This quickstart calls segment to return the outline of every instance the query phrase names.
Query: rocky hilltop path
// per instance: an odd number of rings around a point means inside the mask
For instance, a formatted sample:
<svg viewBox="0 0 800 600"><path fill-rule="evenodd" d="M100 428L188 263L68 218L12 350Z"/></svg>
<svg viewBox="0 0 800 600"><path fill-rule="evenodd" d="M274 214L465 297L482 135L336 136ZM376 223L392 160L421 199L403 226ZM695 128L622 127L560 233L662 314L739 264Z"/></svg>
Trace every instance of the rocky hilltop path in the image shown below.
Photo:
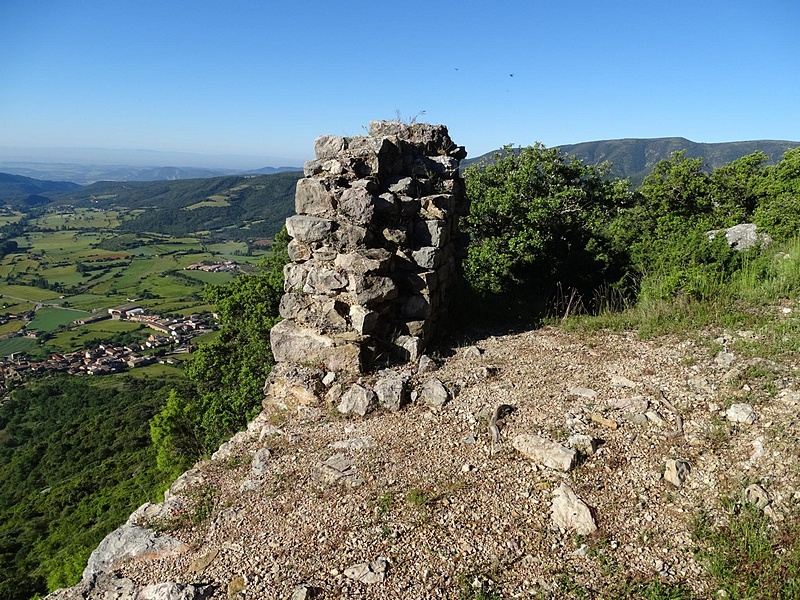
<svg viewBox="0 0 800 600"><path fill-rule="evenodd" d="M798 364L749 359L710 349L751 333L707 333L704 339L643 341L634 334L574 333L547 326L534 331L481 339L453 350L445 360L404 367L414 399L398 411L375 410L364 417L342 415L325 400L294 412L267 410L245 431L175 482L164 504L143 506L92 555L83 583L52 598L289 598L409 599L473 597L562 598L581 587L605 598L624 581L686 582L700 598L716 595L693 549L703 542L692 538L693 523L700 510L721 521L720 497L745 495L775 520L787 518L800 499Z"/></svg>

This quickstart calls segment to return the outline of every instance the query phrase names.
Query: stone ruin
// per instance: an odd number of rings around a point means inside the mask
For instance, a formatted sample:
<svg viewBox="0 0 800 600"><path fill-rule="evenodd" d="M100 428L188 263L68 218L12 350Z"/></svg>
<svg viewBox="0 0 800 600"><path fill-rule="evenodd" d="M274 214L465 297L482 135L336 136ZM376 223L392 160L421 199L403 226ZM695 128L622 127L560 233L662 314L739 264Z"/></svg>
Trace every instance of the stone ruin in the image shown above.
<svg viewBox="0 0 800 600"><path fill-rule="evenodd" d="M455 278L459 243L458 218L469 210L459 166L467 151L452 141L445 126L378 121L370 123L369 135L354 137L324 136L315 139L316 159L304 164L305 177L298 182L295 197L296 215L287 218L290 263L285 266L285 292L280 305L281 322L271 329L271 347L277 364L272 384L289 370L313 369L359 375L393 362L416 361L442 324Z"/></svg>

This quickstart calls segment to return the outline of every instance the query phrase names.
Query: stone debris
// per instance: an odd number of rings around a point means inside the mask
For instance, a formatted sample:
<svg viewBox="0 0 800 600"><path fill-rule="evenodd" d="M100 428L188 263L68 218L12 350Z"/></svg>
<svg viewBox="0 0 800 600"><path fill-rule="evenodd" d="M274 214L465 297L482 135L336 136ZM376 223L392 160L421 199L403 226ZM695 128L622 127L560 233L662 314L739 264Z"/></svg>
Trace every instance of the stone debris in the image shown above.
<svg viewBox="0 0 800 600"><path fill-rule="evenodd" d="M107 571L124 560L134 558L151 560L168 556L173 556L186 550L187 546L178 539L167 536L159 536L151 530L133 524L127 523L106 536L91 554L86 567L83 572L83 579L90 579L98 573Z"/></svg>
<svg viewBox="0 0 800 600"><path fill-rule="evenodd" d="M571 387L568 393L573 396L577 396L589 399L593 399L599 395L599 393L593 389L582 387Z"/></svg>
<svg viewBox="0 0 800 600"><path fill-rule="evenodd" d="M598 530L590 509L575 493L571 487L563 483L553 492L552 507L552 518L555 525L562 529L574 532L580 535L588 535Z"/></svg>
<svg viewBox="0 0 800 600"><path fill-rule="evenodd" d="M210 565L219 554L219 548L214 548L192 562L188 569L187 573L191 575L201 575L206 568Z"/></svg>
<svg viewBox="0 0 800 600"><path fill-rule="evenodd" d="M731 353L724 351L720 351L714 359L715 364L721 367L726 368L731 366L735 360L735 355Z"/></svg>
<svg viewBox="0 0 800 600"><path fill-rule="evenodd" d="M406 393L406 379L395 372L390 370L384 370L380 372L380 379L375 383L374 388L378 403L382 407L392 412L397 412L402 406L405 401Z"/></svg>
<svg viewBox="0 0 800 600"><path fill-rule="evenodd" d="M756 422L757 416L754 410L750 404L740 403L740 404L732 404L725 414L728 420L735 423L740 423L748 425L751 425Z"/></svg>
<svg viewBox="0 0 800 600"><path fill-rule="evenodd" d="M658 411L650 410L645 413L645 417L649 423L659 428L664 429L668 428L669 425Z"/></svg>
<svg viewBox="0 0 800 600"><path fill-rule="evenodd" d="M376 397L375 392L358 384L353 384L348 391L343 394L337 409L341 414L348 414L352 413L363 417L374 408L376 401Z"/></svg>
<svg viewBox="0 0 800 600"><path fill-rule="evenodd" d="M388 566L388 561L384 558L379 558L370 563L361 563L345 569L344 573L347 578L359 581L366 584L382 583L386 577L386 573Z"/></svg>
<svg viewBox="0 0 800 600"><path fill-rule="evenodd" d="M763 487L757 484L751 484L744 491L744 501L753 505L760 509L764 509L771 501L769 494Z"/></svg>
<svg viewBox="0 0 800 600"><path fill-rule="evenodd" d="M637 383L623 376L614 374L611 378L611 384L613 387L632 388L637 387Z"/></svg>
<svg viewBox="0 0 800 600"><path fill-rule="evenodd" d="M635 396L628 398L624 398L613 400L610 404L613 408L624 411L639 413L645 413L650 405L648 399L643 396Z"/></svg>
<svg viewBox="0 0 800 600"><path fill-rule="evenodd" d="M313 590L305 585L300 585L295 587L289 600L310 600L313 596Z"/></svg>
<svg viewBox="0 0 800 600"><path fill-rule="evenodd" d="M376 447L377 444L372 436L365 436L367 437L352 438L331 443L330 446L332 449L347 450L363 450Z"/></svg>
<svg viewBox="0 0 800 600"><path fill-rule="evenodd" d="M207 598L211 595L212 590L207 586L186 585L173 582L167 582L146 586L139 591L135 596L135 600L199 600Z"/></svg>
<svg viewBox="0 0 800 600"><path fill-rule="evenodd" d="M311 475L313 480L324 484L331 485L341 482L350 487L358 487L364 483L363 479L358 475L353 462L343 454L335 454L325 461L317 465L312 471Z"/></svg>
<svg viewBox="0 0 800 600"><path fill-rule="evenodd" d="M565 447L555 442L530 434L521 434L514 437L512 444L515 449L528 458L546 467L567 472L576 465L577 453L574 449Z"/></svg>
<svg viewBox="0 0 800 600"><path fill-rule="evenodd" d="M251 472L254 477L261 477L266 474L271 456L270 450L266 448L259 448L253 455Z"/></svg>
<svg viewBox="0 0 800 600"><path fill-rule="evenodd" d="M676 487L681 487L686 480L691 470L690 464L686 461L678 459L667 459L664 474L664 480Z"/></svg>
<svg viewBox="0 0 800 600"><path fill-rule="evenodd" d="M587 456L593 455L599 446L600 440L596 439L591 436L584 434L572 434L567 441L567 446Z"/></svg>
<svg viewBox="0 0 800 600"><path fill-rule="evenodd" d="M230 600L240 597L240 593L244 591L247 587L247 580L242 574L235 574L230 580L227 587L227 595Z"/></svg>
<svg viewBox="0 0 800 600"><path fill-rule="evenodd" d="M435 410L441 409L448 400L450 395L443 383L437 378L434 377L427 380L423 386L420 393L422 400L426 405Z"/></svg>
<svg viewBox="0 0 800 600"><path fill-rule="evenodd" d="M473 345L473 346L466 347L463 351L463 357L467 360L472 360L477 361L481 360L483 356L483 353L479 347Z"/></svg>
<svg viewBox="0 0 800 600"><path fill-rule="evenodd" d="M618 428L618 423L614 420L606 417L599 413L592 412L587 415L589 420L603 427L608 429L615 430Z"/></svg>

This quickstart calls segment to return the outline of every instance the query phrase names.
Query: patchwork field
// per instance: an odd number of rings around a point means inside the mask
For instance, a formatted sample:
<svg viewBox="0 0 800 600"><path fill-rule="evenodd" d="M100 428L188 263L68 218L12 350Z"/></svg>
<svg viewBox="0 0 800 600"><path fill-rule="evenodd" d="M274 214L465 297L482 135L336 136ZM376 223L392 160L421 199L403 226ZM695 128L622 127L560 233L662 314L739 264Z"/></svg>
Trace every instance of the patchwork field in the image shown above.
<svg viewBox="0 0 800 600"><path fill-rule="evenodd" d="M25 327L25 319L0 326L0 336L14 333L23 329L48 334L41 340L19 337L0 340L0 356L13 352L36 349L65 352L75 350L139 329L142 325L108 320L82 326L71 325L79 317L106 312L112 306L134 302L156 314L167 316L213 311L213 307L202 301L204 285L228 283L236 276L228 272L217 273L183 269L194 263L211 263L234 260L246 269L253 269L269 251L268 247L251 248L243 241L210 241L202 237L170 237L163 234L118 230L120 223L141 214L142 210L128 210L60 207L31 219L23 235L17 237L18 251L0 258L0 315L19 314L37 310L35 318ZM188 208L228 204L229 196L209 196ZM0 220L0 225L22 218L23 214L6 214Z"/></svg>
<svg viewBox="0 0 800 600"><path fill-rule="evenodd" d="M66 308L42 308L36 312L35 318L28 324L27 329L44 332L50 332L67 325L78 319L89 315L91 313L74 309Z"/></svg>

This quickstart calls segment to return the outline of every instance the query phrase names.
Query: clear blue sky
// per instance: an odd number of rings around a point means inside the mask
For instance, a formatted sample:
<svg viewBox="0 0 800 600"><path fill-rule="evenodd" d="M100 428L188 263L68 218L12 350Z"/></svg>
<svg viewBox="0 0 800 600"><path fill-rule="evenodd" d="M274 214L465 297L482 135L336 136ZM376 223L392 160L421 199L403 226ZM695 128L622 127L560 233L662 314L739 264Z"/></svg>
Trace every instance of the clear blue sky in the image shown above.
<svg viewBox="0 0 800 600"><path fill-rule="evenodd" d="M475 157L505 144L526 145L541 141L548 146L611 138L681 136L700 142L764 139L800 140L800 2L796 0L676 0L672 2L614 0L388 1L218 0L4 0L0 6L0 146L129 148L281 158L298 165L313 155L313 139L321 134L360 135L370 120L420 116L418 120L447 124L453 138Z"/></svg>

